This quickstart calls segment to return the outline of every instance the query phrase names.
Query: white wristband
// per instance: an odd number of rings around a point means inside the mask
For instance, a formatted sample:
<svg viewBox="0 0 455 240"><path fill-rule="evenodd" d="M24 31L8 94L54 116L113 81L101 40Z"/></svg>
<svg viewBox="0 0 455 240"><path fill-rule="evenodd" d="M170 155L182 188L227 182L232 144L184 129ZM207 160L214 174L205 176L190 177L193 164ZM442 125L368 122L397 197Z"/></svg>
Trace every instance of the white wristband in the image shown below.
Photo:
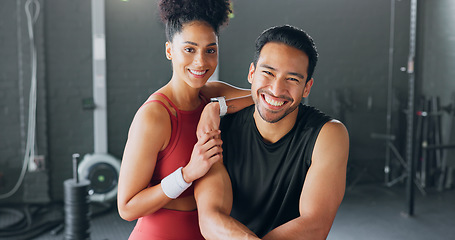
<svg viewBox="0 0 455 240"><path fill-rule="evenodd" d="M227 112L228 107L227 106L226 102L225 97L217 97L215 98L211 98L211 101L214 102L218 102L220 107L220 117L224 116Z"/></svg>
<svg viewBox="0 0 455 240"><path fill-rule="evenodd" d="M189 187L192 185L192 182L188 183L183 179L182 170L182 166L175 171L167 176L161 180L161 185L162 189L166 196L167 196L172 199L176 199L181 194Z"/></svg>

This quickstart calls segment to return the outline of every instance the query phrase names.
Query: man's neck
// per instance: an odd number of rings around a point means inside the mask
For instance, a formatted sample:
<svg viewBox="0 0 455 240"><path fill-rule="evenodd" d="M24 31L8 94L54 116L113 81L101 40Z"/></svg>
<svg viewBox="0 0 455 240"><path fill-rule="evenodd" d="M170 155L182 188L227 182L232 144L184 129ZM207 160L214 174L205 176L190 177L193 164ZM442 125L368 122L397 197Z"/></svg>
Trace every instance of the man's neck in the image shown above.
<svg viewBox="0 0 455 240"><path fill-rule="evenodd" d="M270 143L274 143L278 141L283 137L294 127L298 114L299 108L296 108L293 112L289 114L282 119L277 122L273 123L266 122L258 113L257 109L255 109L253 116L258 130L261 135L266 142Z"/></svg>

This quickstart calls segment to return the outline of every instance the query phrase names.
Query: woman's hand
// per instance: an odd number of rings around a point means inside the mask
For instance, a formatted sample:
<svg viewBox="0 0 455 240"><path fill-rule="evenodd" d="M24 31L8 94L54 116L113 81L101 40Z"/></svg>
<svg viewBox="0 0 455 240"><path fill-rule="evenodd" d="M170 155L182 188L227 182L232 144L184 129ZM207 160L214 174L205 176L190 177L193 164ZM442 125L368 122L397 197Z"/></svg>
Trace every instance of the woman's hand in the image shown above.
<svg viewBox="0 0 455 240"><path fill-rule="evenodd" d="M198 139L201 139L203 135L211 131L220 129L219 128L220 122L220 108L219 103L215 102L211 102L205 106L200 118L200 120L198 124L196 134ZM219 139L219 135L215 137Z"/></svg>
<svg viewBox="0 0 455 240"><path fill-rule="evenodd" d="M182 170L184 180L189 183L205 175L215 162L222 160L222 144L219 127L220 123L219 108L219 103L213 102L206 105L201 115L198 125L196 133L198 140L193 149L190 161Z"/></svg>
<svg viewBox="0 0 455 240"><path fill-rule="evenodd" d="M190 161L182 170L183 177L186 182L189 183L194 181L205 175L209 170L213 164L221 160L222 160L222 141L220 137L220 130L214 130L203 134L198 138L198 142L194 146Z"/></svg>

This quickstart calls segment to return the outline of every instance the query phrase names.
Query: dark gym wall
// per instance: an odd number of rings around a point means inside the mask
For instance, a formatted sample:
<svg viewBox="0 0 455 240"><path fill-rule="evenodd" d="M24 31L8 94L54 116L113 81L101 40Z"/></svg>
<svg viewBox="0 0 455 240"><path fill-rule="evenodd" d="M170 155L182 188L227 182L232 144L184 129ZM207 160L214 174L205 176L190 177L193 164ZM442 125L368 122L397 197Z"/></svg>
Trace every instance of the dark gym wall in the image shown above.
<svg viewBox="0 0 455 240"><path fill-rule="evenodd" d="M72 177L72 153L78 153L83 154L93 152L93 115L91 111L83 110L81 100L92 97L92 59L91 20L91 0L74 1L66 0L46 0L44 8L46 53L46 80L48 87L48 113L49 155L47 159L49 161L51 174L50 178L51 196L55 199L63 199L63 181Z"/></svg>
<svg viewBox="0 0 455 240"><path fill-rule="evenodd" d="M108 145L109 152L121 160L127 136L129 127L136 111L147 98L152 93L164 85L170 80L172 73L170 62L165 58L165 37L164 28L159 19L156 1L106 1L106 28L107 66L108 134L109 138Z"/></svg>
<svg viewBox="0 0 455 240"><path fill-rule="evenodd" d="M0 31L1 35L0 40L0 106L0 150L1 154L0 161L0 193L6 193L6 191L12 188L15 180L19 175L21 164L21 159L25 146L25 142L21 138L21 134L26 134L21 132L19 102L19 91L18 50L18 26L16 6L16 1L9 1L0 3ZM4 33L8 33L8 36L4 36ZM26 94L26 90L24 92L20 94Z"/></svg>
<svg viewBox="0 0 455 240"><path fill-rule="evenodd" d="M304 29L313 37L319 49L320 59L315 74L315 83L308 102L342 121L348 126L351 137L351 152L350 163L367 167L376 180L383 176L384 141L370 138L372 132L381 133L385 132L390 10L390 1L385 0L342 0L329 3L313 0L300 1L296 0L283 1L267 0L246 1L234 0L235 16L220 35L220 79L242 87L249 87L246 77L248 68L253 55L254 41L261 31L271 26L289 23ZM91 29L90 0L42 0L42 11L36 27L39 50L39 96L37 145L39 152L45 156L50 174L50 187L52 199L61 200L63 196L63 181L71 177L71 153L78 152L84 154L93 152L93 112L82 108L82 101L92 97ZM106 6L108 133L108 151L117 158L121 159L130 123L136 111L151 93L168 82L171 76L171 66L164 54L165 35L163 26L158 20L156 2L147 0L108 0ZM0 110L0 194L10 189L17 179L22 165L24 141L21 135L19 100L19 62L18 44L23 45L22 55L25 103L25 112L28 108L29 64L27 35L23 7L25 0L20 1L20 11L15 0L0 1ZM394 126L396 135L402 134L405 128L400 122L404 117L403 111L407 97L407 75L399 70L407 61L409 34L409 0L396 0L396 11L394 66ZM435 4L426 3L420 5L430 16L421 17L426 26L420 46L428 48L429 41L437 29L428 29L435 24L446 26L452 14L443 4L448 4L449 0ZM422 90L426 88L428 76L439 76L434 84L442 85L453 90L453 81L447 77L454 75L430 58L420 65L426 80L420 83ZM432 38L432 46L445 42L446 48L453 47L451 38L442 34L440 38ZM454 62L452 51L440 51L436 57L447 61L447 67ZM19 23L16 14L21 11L22 40L18 40L17 27ZM10 201L17 201L23 198L20 190ZM426 57L437 52L424 50ZM438 94L440 89L435 86L433 94ZM431 70L426 69L432 63Z"/></svg>
<svg viewBox="0 0 455 240"><path fill-rule="evenodd" d="M0 1L0 195L5 194L15 187L22 168L26 145L29 105L32 66L31 61L31 45L29 33L27 29L28 25L25 9L25 0ZM36 47L37 64L36 68L37 72L36 79L37 83L36 120L36 137L35 154L48 157L47 114L47 102L46 97L47 93L45 77L45 47L43 10L36 21L34 31L34 40ZM17 202L23 199L22 192L23 186L20 186L18 193L7 199L7 201ZM38 2L43 6L44 0ZM5 201L0 198L0 202Z"/></svg>
<svg viewBox="0 0 455 240"><path fill-rule="evenodd" d="M427 97L434 96L439 96L441 105L446 106L453 102L452 97L455 96L455 41L455 0L441 0L439 1L421 1L420 14L425 18L421 18L419 32L419 49L421 49L418 56L420 60L418 66L420 71L418 75L419 88L422 88L422 94ZM447 113L443 113L442 118L443 137L445 141L449 141L449 125L455 123L449 123L449 118ZM451 136L451 141L455 141L455 137Z"/></svg>
<svg viewBox="0 0 455 240"><path fill-rule="evenodd" d="M93 89L92 84L91 0L75 1L65 1L55 0L46 2L47 51L49 56L48 70L49 94L49 127L50 137L51 182L52 198L61 199L63 195L62 181L72 177L71 155L76 152L82 155L93 152L93 112L82 108L82 101L91 98ZM164 56L164 49L165 37L163 28L158 20L156 3L152 1L119 1L105 1L106 44L108 135L108 152L118 159L121 159L130 123L136 111L152 92L165 84L171 77L171 66Z"/></svg>
<svg viewBox="0 0 455 240"><path fill-rule="evenodd" d="M312 36L318 48L320 56L314 77L315 81L309 99L309 104L317 107L345 123L350 133L351 148L350 163L369 168L376 178L382 178L385 141L370 138L372 133L385 134L388 72L391 1L378 0L366 1L358 0L336 1L327 2L314 0L296 0L282 1L266 0L259 3L255 1L234 1L235 17L221 34L220 41L220 66L221 79L246 87L250 87L245 77L254 52L254 41L263 30L274 25L289 24L302 28ZM406 75L399 71L400 66L405 66L407 61L409 28L409 1L395 1L395 45L393 78L396 99L393 115L395 128L399 125L399 120L405 116L398 110L399 104L406 102Z"/></svg>

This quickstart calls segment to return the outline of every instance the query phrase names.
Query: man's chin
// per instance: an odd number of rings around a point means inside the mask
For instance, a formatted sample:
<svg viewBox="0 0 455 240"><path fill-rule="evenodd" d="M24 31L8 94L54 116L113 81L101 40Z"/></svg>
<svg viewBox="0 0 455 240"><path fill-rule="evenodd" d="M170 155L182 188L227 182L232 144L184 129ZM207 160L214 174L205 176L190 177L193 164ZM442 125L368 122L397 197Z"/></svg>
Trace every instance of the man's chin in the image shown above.
<svg viewBox="0 0 455 240"><path fill-rule="evenodd" d="M283 109L279 111L275 111L264 107L258 107L258 105L255 106L257 106L256 109L263 120L268 123L275 123L281 120L291 113L295 111L298 107L298 106L293 107L290 109Z"/></svg>
<svg viewBox="0 0 455 240"><path fill-rule="evenodd" d="M275 113L271 111L265 110L259 110L258 108L258 112L262 120L263 120L268 123L275 123L279 121L285 117L285 114Z"/></svg>

